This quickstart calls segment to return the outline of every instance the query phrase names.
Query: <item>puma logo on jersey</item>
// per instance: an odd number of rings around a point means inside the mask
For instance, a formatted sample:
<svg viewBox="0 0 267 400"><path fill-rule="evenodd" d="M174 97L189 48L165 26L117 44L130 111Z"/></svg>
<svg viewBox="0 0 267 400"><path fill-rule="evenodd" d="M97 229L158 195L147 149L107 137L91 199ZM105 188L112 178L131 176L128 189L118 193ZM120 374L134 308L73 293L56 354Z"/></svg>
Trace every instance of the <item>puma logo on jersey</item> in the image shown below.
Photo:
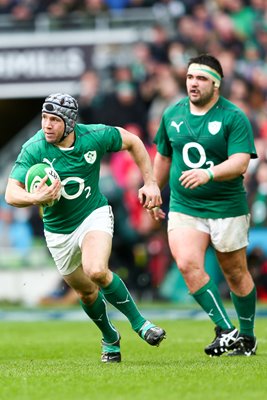
<svg viewBox="0 0 267 400"><path fill-rule="evenodd" d="M96 151L89 151L83 155L85 156L84 157L87 163L92 164L95 162L97 154Z"/></svg>
<svg viewBox="0 0 267 400"><path fill-rule="evenodd" d="M180 127L183 123L183 121L178 124L174 121L172 121L171 124L171 126L175 127L178 133L180 133Z"/></svg>
<svg viewBox="0 0 267 400"><path fill-rule="evenodd" d="M53 159L51 163L47 158L43 158L43 162L48 164L48 166L49 164L51 168L55 168L53 166L53 164L56 159L56 158Z"/></svg>
<svg viewBox="0 0 267 400"><path fill-rule="evenodd" d="M218 121L212 121L214 122L209 122L208 127L209 132L213 135L215 135L220 131L222 123Z"/></svg>

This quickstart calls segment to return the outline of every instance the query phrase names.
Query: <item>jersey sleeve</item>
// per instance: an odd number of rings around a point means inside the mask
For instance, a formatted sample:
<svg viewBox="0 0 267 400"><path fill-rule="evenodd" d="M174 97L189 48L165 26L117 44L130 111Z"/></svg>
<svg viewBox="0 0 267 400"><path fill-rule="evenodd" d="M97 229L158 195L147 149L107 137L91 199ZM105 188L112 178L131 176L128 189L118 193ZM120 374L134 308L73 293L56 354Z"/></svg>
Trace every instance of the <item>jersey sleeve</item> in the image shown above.
<svg viewBox="0 0 267 400"><path fill-rule="evenodd" d="M172 155L172 149L167 132L165 121L165 113L164 113L158 130L155 137L153 142L157 145L157 151L162 155L167 157L171 157Z"/></svg>
<svg viewBox="0 0 267 400"><path fill-rule="evenodd" d="M118 129L114 127L109 127L111 126L107 127L107 128L109 132L108 133L110 136L110 144L107 149L108 152L116 152L121 150L122 146L122 138L120 133Z"/></svg>
<svg viewBox="0 0 267 400"><path fill-rule="evenodd" d="M29 168L36 163L35 159L34 158L28 150L27 150L25 145L24 145L16 160L9 177L15 179L24 184L26 175Z"/></svg>
<svg viewBox="0 0 267 400"><path fill-rule="evenodd" d="M103 129L103 139L102 144L104 147L104 152L116 152L121 150L122 146L122 140L121 135L118 129L115 127L110 126L102 125Z"/></svg>
<svg viewBox="0 0 267 400"><path fill-rule="evenodd" d="M238 153L249 153L251 156L251 158L257 158L256 148L255 147L253 133L251 125L248 118L243 112L239 111L240 112L235 113L235 117L233 118L229 127L228 146L228 156Z"/></svg>

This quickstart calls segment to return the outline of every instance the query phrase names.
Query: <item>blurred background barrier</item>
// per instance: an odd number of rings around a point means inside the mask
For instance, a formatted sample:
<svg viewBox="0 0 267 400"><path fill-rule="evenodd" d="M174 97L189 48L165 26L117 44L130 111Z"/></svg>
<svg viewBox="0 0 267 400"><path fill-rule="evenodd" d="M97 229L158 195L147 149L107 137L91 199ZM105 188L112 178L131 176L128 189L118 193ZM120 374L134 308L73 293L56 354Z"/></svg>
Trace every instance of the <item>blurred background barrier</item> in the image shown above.
<svg viewBox="0 0 267 400"><path fill-rule="evenodd" d="M9 304L18 305L34 306L38 304L41 298L45 297L58 284L59 278L57 271L53 268L42 267L33 269L24 268L21 264L21 269L13 270L4 269L0 271L0 302L5 305Z"/></svg>

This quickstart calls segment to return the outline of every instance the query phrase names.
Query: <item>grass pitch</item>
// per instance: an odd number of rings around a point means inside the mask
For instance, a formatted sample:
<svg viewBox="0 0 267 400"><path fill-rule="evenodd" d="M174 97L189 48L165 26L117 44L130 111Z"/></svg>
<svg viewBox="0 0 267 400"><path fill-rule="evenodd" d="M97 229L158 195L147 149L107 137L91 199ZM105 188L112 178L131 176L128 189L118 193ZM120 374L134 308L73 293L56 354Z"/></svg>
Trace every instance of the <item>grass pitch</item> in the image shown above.
<svg viewBox="0 0 267 400"><path fill-rule="evenodd" d="M158 348L151 347L139 338L131 329L128 321L119 321L115 324L119 329L122 336L121 345L123 362L119 364L104 365L100 363L100 334L94 325L89 322L50 321L44 322L1 322L0 328L0 400L76 400L80 399L105 400L146 400L150 399L165 400L230 400L248 400L265 398L267 390L267 326L266 319L258 319L256 329L259 345L257 356L233 358L224 355L217 358L208 358L202 350L214 337L212 324L208 321L177 320L173 321L155 321L167 330L167 337Z"/></svg>

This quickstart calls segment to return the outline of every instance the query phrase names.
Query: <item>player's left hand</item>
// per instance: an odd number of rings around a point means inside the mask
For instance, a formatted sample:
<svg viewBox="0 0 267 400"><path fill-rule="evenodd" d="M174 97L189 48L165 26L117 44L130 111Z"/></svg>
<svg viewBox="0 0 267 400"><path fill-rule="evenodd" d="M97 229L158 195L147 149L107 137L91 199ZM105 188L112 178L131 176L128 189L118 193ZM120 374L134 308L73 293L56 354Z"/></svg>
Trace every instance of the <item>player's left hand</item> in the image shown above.
<svg viewBox="0 0 267 400"><path fill-rule="evenodd" d="M202 169L190 169L192 170L183 171L181 176L178 181L180 181L182 186L189 189L194 189L199 186L206 184L210 179L207 173Z"/></svg>
<svg viewBox="0 0 267 400"><path fill-rule="evenodd" d="M46 204L54 200L57 200L60 196L61 187L61 183L57 178L50 186L46 185L46 182L49 176L45 176L40 182L40 184L36 188L32 194L33 200L33 204L37 205L41 205Z"/></svg>
<svg viewBox="0 0 267 400"><path fill-rule="evenodd" d="M166 214L160 207L156 206L149 210L148 208L147 211L153 219L157 221L165 219L166 215Z"/></svg>
<svg viewBox="0 0 267 400"><path fill-rule="evenodd" d="M148 209L149 210L153 209L154 207L158 207L162 204L162 200L160 190L158 186L155 182L150 182L152 183L146 184L141 188L139 189L138 193L138 197L140 202L143 206L143 207Z"/></svg>

